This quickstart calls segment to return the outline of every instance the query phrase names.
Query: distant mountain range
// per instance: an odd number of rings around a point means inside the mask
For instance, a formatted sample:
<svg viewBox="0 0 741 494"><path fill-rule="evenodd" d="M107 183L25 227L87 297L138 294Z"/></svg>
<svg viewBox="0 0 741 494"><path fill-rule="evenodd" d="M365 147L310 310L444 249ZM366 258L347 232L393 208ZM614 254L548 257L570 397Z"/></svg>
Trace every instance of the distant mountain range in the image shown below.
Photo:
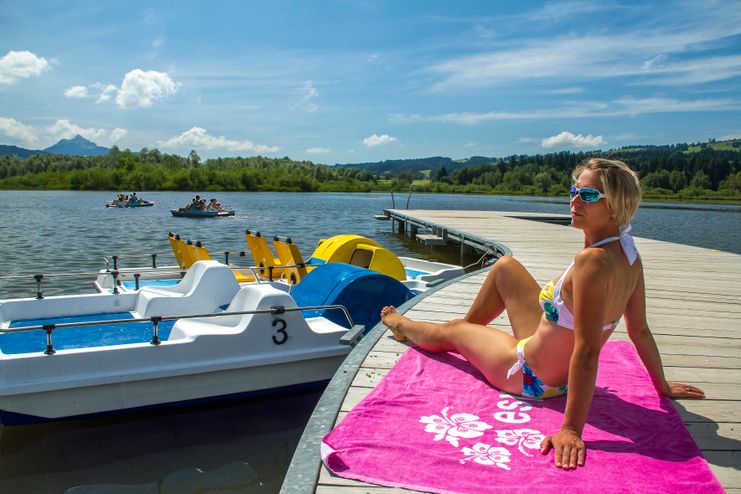
<svg viewBox="0 0 741 494"><path fill-rule="evenodd" d="M55 144L42 150L31 150L9 145L0 145L0 155L12 155L23 158L38 154L54 154L74 156L97 156L107 154L110 149L99 146L93 142L86 139L77 134L73 139L62 139Z"/></svg>
<svg viewBox="0 0 741 494"><path fill-rule="evenodd" d="M337 164L334 166L343 167L361 168L375 174L382 175L388 173L396 174L405 171L415 174L414 173L437 170L444 167L448 173L460 168L486 163L495 163L501 160L498 158L482 157L478 156L458 160L454 160L448 157L437 156L425 158L388 160L377 162L372 162L348 164Z"/></svg>

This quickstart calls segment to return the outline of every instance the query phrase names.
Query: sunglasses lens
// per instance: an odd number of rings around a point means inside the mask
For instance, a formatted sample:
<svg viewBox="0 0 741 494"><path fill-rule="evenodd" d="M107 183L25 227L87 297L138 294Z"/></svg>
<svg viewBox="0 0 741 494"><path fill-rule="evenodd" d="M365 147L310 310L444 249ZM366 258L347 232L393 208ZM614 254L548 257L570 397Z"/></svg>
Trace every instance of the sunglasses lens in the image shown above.
<svg viewBox="0 0 741 494"><path fill-rule="evenodd" d="M599 201L601 195L599 191L595 189L587 188L582 188L579 192L580 198L586 202L590 202L590 203Z"/></svg>
<svg viewBox="0 0 741 494"><path fill-rule="evenodd" d="M570 196L572 199L578 194L578 190L575 186L571 186L570 191Z"/></svg>

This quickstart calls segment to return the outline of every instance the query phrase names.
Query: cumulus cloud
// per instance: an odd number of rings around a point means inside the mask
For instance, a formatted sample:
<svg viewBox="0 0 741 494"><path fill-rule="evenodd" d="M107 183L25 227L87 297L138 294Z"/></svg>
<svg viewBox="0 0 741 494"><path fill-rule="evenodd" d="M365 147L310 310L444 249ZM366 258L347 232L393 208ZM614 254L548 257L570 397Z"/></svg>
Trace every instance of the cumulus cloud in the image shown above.
<svg viewBox="0 0 741 494"><path fill-rule="evenodd" d="M327 154L331 151L330 150L329 148L313 147L312 148L308 148L304 151L308 154Z"/></svg>
<svg viewBox="0 0 741 494"><path fill-rule="evenodd" d="M33 53L28 51L9 51L6 55L0 58L0 84L13 84L21 79L40 75L43 71L48 69L49 64L43 57L39 57Z"/></svg>
<svg viewBox="0 0 741 494"><path fill-rule="evenodd" d="M77 86L73 86L67 89L64 93L65 97L70 98L84 98L88 97L88 91L87 87L78 85Z"/></svg>
<svg viewBox="0 0 741 494"><path fill-rule="evenodd" d="M542 139L541 142L541 146L545 148L552 148L557 147L561 148L565 147L580 148L593 148L598 147L606 143L606 142L603 136L593 136L590 134L585 136L581 134L576 135L567 131L563 131L557 135Z"/></svg>
<svg viewBox="0 0 741 494"><path fill-rule="evenodd" d="M178 136L169 139L165 141L158 142L158 146L165 148L178 148L221 149L231 151L248 151L260 153L274 153L279 151L281 147L258 144L248 140L240 141L228 139L223 136L210 136L205 129L198 127L193 127Z"/></svg>
<svg viewBox="0 0 741 494"><path fill-rule="evenodd" d="M78 134L87 139L93 141L97 144L109 145L120 141L127 133L126 129L118 128L111 130L96 128L83 128L73 123L66 119L61 119L46 129L47 134L55 141L72 138Z"/></svg>
<svg viewBox="0 0 741 494"><path fill-rule="evenodd" d="M78 134L100 145L108 146L116 143L127 135L127 129L117 128L112 130L97 128L84 128L65 119L58 120L50 126L36 128L19 122L12 118L6 118L0 117L0 134L4 134L12 140L20 141L23 145L34 148L53 143L61 139L69 139Z"/></svg>
<svg viewBox="0 0 741 494"><path fill-rule="evenodd" d="M134 69L125 75L116 99L117 105L122 108L133 107L150 107L155 101L162 100L176 93L180 84L173 81L167 73L155 71L144 71L140 69Z"/></svg>
<svg viewBox="0 0 741 494"><path fill-rule="evenodd" d="M398 140L394 137L390 136L386 134L381 135L373 134L363 140L363 144L367 147L374 147L391 143Z"/></svg>
<svg viewBox="0 0 741 494"><path fill-rule="evenodd" d="M0 132L12 139L17 139L28 145L32 145L36 143L37 139L35 130L33 127L26 125L11 118L0 117Z"/></svg>

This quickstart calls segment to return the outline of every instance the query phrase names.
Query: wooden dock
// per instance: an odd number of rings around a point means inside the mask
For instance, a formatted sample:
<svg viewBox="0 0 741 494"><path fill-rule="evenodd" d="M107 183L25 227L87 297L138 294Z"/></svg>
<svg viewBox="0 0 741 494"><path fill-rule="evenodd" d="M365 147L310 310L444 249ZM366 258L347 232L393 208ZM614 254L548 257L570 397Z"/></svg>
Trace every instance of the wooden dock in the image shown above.
<svg viewBox="0 0 741 494"><path fill-rule="evenodd" d="M706 400L676 400L675 404L691 434L727 492L741 494L741 298L741 255L635 237L644 265L646 283L648 320L662 356L667 379L694 384L706 391ZM582 246L583 236L579 230L551 222L532 214L480 211L388 210L386 214L399 223L398 230L416 234L419 229L446 233L446 239L462 234L464 239L472 239L469 248L510 252L527 267L541 285L559 276ZM399 489L390 489L334 476L321 465L318 445L322 437L371 391L396 362L408 346L392 339L389 332L379 324L361 342L338 372L317 406L296 452L281 492L355 493L383 491L409 492ZM487 273L482 271L448 284L401 307L411 318L440 322L463 317ZM504 314L492 322L492 326L509 329L509 321ZM629 340L622 321L612 338Z"/></svg>

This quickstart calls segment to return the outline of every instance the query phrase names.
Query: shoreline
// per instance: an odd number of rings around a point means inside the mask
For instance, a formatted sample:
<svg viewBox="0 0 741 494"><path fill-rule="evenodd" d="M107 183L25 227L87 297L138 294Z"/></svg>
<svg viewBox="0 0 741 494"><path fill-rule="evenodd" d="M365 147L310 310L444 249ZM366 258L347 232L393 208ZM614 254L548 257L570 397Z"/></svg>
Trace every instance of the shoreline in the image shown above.
<svg viewBox="0 0 741 494"><path fill-rule="evenodd" d="M225 190L149 190L142 189L135 191L139 194L156 193L164 192L171 193L181 192L190 194L201 193L219 194L224 192L231 193L283 193L324 194L369 194L392 193L387 189L363 191L350 190L314 191L290 190L261 190L255 191ZM642 197L641 207L658 208L662 207L647 204L643 202L687 204L699 204L741 206L741 198L714 198L684 199L650 195ZM553 203L560 202L552 200L566 197L559 195L535 195L528 193L515 191L507 192L490 192L413 191L411 195L418 194L476 196L494 196L501 197L506 196L534 198L534 202ZM47 188L0 188L0 192L11 192L15 191L22 192L34 191L43 192L89 192L96 193L109 192L114 194L120 191L116 189L106 190L51 189ZM392 191L402 196L406 196L410 191Z"/></svg>

